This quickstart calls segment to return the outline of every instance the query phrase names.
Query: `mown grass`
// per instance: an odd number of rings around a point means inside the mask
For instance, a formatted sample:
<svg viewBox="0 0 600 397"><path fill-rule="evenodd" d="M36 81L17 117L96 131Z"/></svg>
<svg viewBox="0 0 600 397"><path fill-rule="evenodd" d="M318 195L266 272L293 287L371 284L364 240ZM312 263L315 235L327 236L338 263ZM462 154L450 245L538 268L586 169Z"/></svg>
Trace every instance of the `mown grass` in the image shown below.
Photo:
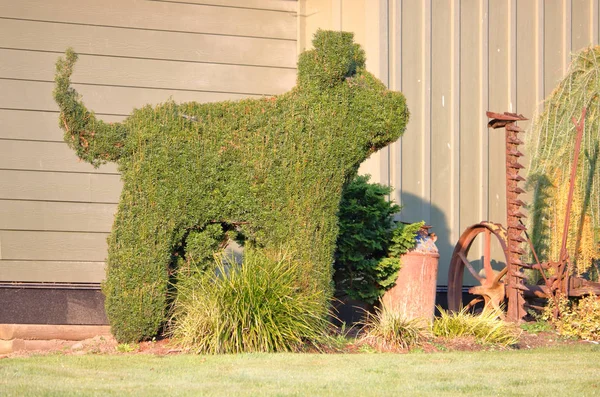
<svg viewBox="0 0 600 397"><path fill-rule="evenodd" d="M600 394L600 345L578 345L547 349L514 351L460 352L425 354L254 354L209 356L91 355L76 356L58 355L6 359L0 360L0 395L192 395L215 396L229 395L248 396L264 395L293 396L323 395L330 396L443 395L541 395L588 396Z"/></svg>

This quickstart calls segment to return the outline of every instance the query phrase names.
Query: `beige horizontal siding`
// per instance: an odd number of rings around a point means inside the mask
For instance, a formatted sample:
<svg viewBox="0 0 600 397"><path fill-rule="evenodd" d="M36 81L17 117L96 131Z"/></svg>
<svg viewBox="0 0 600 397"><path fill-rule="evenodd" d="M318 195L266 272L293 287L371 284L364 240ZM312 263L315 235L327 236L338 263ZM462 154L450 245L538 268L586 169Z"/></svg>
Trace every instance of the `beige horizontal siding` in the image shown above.
<svg viewBox="0 0 600 397"><path fill-rule="evenodd" d="M106 240L108 233L88 233L24 231L4 231L0 232L1 260L42 260L65 261L104 261L106 255L107 245Z"/></svg>
<svg viewBox="0 0 600 397"><path fill-rule="evenodd" d="M116 204L112 204L81 202L57 202L10 200L0 200L0 229L26 231L30 230L41 231L99 232L108 233L111 229L113 221L113 216L116 210Z"/></svg>
<svg viewBox="0 0 600 397"><path fill-rule="evenodd" d="M172 100L179 102L195 101L200 102L214 102L226 100L237 100L250 97L259 98L261 95L251 95L210 92L202 92L160 89L152 89L106 86L96 86L73 84L74 88L80 93L86 106L100 116L109 115L129 115L134 108L139 108L149 104L157 104ZM0 92L11 92L10 96L4 95L0 96L0 108L14 110L35 110L57 112L58 108L52 97L53 83L47 82L12 80L0 80Z"/></svg>
<svg viewBox="0 0 600 397"><path fill-rule="evenodd" d="M80 202L117 203L120 195L121 188L120 175L82 173L43 172L29 171L0 170L0 199Z"/></svg>
<svg viewBox="0 0 600 397"><path fill-rule="evenodd" d="M134 0L108 0L98 1L62 0L58 1L38 0L21 0L17 1L3 0L0 4L0 17L102 26L126 27L136 29L160 30L221 35L229 35L259 37L296 40L295 14L274 12L267 10L218 7L197 4Z"/></svg>
<svg viewBox="0 0 600 397"><path fill-rule="evenodd" d="M63 133L58 124L58 109L52 97L55 62L71 46L81 55L72 79L86 106L107 122L121 121L135 109L172 100L179 102L212 102L261 97L285 92L295 84L297 5L296 1L258 0L154 1L122 0L28 0L20 1L0 0L0 150L0 281L37 282L100 282L104 277L104 262L106 255L106 237L111 228L122 185L115 164L108 164L96 169L78 159L62 140Z"/></svg>
<svg viewBox="0 0 600 397"><path fill-rule="evenodd" d="M228 7L246 8L266 10L281 11L295 12L297 7L297 0L149 0L159 2L164 1L186 3L191 3L201 5L212 5Z"/></svg>
<svg viewBox="0 0 600 397"><path fill-rule="evenodd" d="M62 53L66 48L71 47L78 53L148 59L150 58L194 62L245 65L258 65L285 68L295 68L295 57L288 55L295 52L295 41L244 37L220 36L146 30L135 30L102 26L68 25L42 21L26 21L5 19L0 24L0 47ZM153 43L150 50L148 43Z"/></svg>
<svg viewBox="0 0 600 397"><path fill-rule="evenodd" d="M285 92L295 83L296 73L294 69L283 69L249 66L208 64L95 56L80 56L72 77L73 83L133 87L186 90L258 95L262 94L273 95ZM53 82L55 70L56 54L27 51L0 49L0 78L11 79L44 81Z"/></svg>
<svg viewBox="0 0 600 397"><path fill-rule="evenodd" d="M117 175L117 167L115 163L110 163L96 169L93 166L78 159L74 152L63 142L43 142L11 140L0 140L0 169L11 170L50 171L75 172L104 173Z"/></svg>
<svg viewBox="0 0 600 397"><path fill-rule="evenodd" d="M105 262L51 261L22 261L0 260L0 281L5 282L44 282L67 283L97 283L105 278Z"/></svg>
<svg viewBox="0 0 600 397"><path fill-rule="evenodd" d="M45 112L35 111L0 109L0 139L41 141L62 142L64 131L59 128L59 121L58 110ZM118 116L102 115L101 119L107 122L118 122L123 120L125 116ZM8 100L5 104L11 104Z"/></svg>

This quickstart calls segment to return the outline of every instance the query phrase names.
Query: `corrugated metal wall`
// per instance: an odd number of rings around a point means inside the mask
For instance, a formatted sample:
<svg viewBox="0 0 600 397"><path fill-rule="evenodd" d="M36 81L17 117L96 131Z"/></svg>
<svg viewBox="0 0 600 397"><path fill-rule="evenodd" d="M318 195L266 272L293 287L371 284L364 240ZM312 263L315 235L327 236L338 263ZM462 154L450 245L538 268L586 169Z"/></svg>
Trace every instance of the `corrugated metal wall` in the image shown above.
<svg viewBox="0 0 600 397"><path fill-rule="evenodd" d="M373 175L374 180L395 186L394 199L403 204L402 219L408 221L426 220L435 227L441 255L438 283L445 286L450 255L461 232L470 225L484 219L505 224L504 139L502 130L487 130L485 110L518 112L530 117L566 71L571 53L599 41L599 0L300 0L299 47L309 46L311 36L317 28L354 31L357 39L367 50L367 67L393 89L402 91L407 97L411 118L405 137L364 164L362 171ZM520 124L526 128L529 122Z"/></svg>
<svg viewBox="0 0 600 397"><path fill-rule="evenodd" d="M58 127L57 107L52 98L54 66L56 60L70 45L81 55L73 77L74 86L83 96L83 101L105 121L121 120L136 107L168 100L209 102L275 94L287 91L295 84L297 40L297 3L293 1L269 0L171 0L167 1L117 0L0 0L0 281L49 282L98 282L104 278L104 262L106 255L106 236L110 230L121 188L116 166L112 164L96 169L78 161L74 154L62 141L62 132Z"/></svg>

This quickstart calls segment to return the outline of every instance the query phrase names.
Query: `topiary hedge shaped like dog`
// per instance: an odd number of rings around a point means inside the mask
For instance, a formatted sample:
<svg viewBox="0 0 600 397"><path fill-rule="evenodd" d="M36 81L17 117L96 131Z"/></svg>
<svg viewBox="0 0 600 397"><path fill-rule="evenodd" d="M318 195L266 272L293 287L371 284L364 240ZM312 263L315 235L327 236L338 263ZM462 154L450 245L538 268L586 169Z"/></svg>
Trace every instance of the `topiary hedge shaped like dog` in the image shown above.
<svg viewBox="0 0 600 397"><path fill-rule="evenodd" d="M300 54L297 84L291 91L276 97L204 104L194 102L178 104L172 102L137 109L122 123L104 123L88 111L69 82L77 56L71 49L57 63L55 99L60 108L60 124L65 132L65 140L81 159L97 166L105 162L117 162L124 185L109 242L107 277L103 287L106 298L106 309L115 337L122 342L138 341L156 336L167 316L169 279L173 269L173 254L186 248L187 240L206 241L205 250L214 249L215 231L240 226L246 239L256 249L284 249L305 266L305 280L299 288L306 293L321 292L326 306L331 293L332 262L338 230L337 213L343 186L355 175L360 163L377 150L398 139L405 129L409 114L402 93L390 91L365 68L365 55L351 33L318 31L313 40L314 49Z"/></svg>

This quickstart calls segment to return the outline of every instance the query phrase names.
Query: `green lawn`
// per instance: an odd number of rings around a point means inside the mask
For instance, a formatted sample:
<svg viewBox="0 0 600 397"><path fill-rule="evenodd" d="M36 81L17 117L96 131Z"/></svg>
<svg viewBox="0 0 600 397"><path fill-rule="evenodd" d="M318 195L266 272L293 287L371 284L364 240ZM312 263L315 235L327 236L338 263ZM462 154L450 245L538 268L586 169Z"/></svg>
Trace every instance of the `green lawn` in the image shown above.
<svg viewBox="0 0 600 397"><path fill-rule="evenodd" d="M319 395L332 396L475 395L483 396L502 395L592 396L600 394L600 345L578 346L528 351L458 352L428 354L422 353L400 354L262 354L207 356L178 355L174 356L128 355L56 355L0 359L0 395L140 395L231 395L254 396L258 395L305 396Z"/></svg>

